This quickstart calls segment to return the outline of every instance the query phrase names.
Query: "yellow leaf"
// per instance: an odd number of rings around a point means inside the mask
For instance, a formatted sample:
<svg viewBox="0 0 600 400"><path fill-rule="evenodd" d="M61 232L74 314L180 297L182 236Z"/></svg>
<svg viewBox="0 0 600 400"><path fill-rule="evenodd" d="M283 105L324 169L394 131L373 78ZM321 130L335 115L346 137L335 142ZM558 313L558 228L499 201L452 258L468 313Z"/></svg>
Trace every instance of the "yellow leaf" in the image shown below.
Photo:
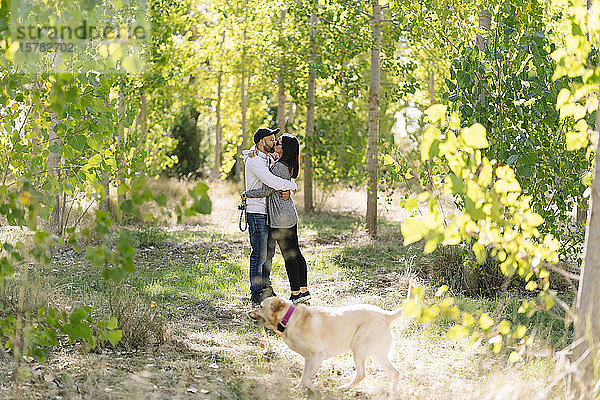
<svg viewBox="0 0 600 400"><path fill-rule="evenodd" d="M569 99L571 97L571 93L569 89L565 88L563 88L559 93L559 94L557 98L557 102L556 106L557 110L561 108Z"/></svg>
<svg viewBox="0 0 600 400"><path fill-rule="evenodd" d="M514 336L518 338L522 338L525 336L526 332L526 327L522 325L519 325L516 330Z"/></svg>
<svg viewBox="0 0 600 400"><path fill-rule="evenodd" d="M527 214L525 219L528 225L535 227L541 225L544 221L543 217L536 213L529 213L531 214Z"/></svg>
<svg viewBox="0 0 600 400"><path fill-rule="evenodd" d="M493 319L486 313L483 313L480 318L479 322L482 329L485 330L489 329L494 323Z"/></svg>
<svg viewBox="0 0 600 400"><path fill-rule="evenodd" d="M574 129L567 131L566 136L567 151L572 151L577 150L584 147L588 144L588 135L587 130L588 126L585 120L582 119L575 124Z"/></svg>
<svg viewBox="0 0 600 400"><path fill-rule="evenodd" d="M502 320L499 324L498 326L498 330L501 334L505 335L509 333L510 331L510 322L506 320Z"/></svg>
<svg viewBox="0 0 600 400"><path fill-rule="evenodd" d="M431 239L426 242L426 243L423 250L425 254L429 254L433 252L436 248L437 244L437 240L433 239Z"/></svg>
<svg viewBox="0 0 600 400"><path fill-rule="evenodd" d="M510 354L509 359L509 363L515 363L517 361L521 358L520 356L517 352L514 351Z"/></svg>
<svg viewBox="0 0 600 400"><path fill-rule="evenodd" d="M470 127L464 129L461 135L466 145L473 148L485 148L490 147L486 137L486 131L484 126L478 123L476 123Z"/></svg>
<svg viewBox="0 0 600 400"><path fill-rule="evenodd" d="M479 175L477 183L483 187L487 187L490 183L492 178L492 172L493 174L492 166L491 162L486 158L485 157L482 161L482 167L480 172Z"/></svg>
<svg viewBox="0 0 600 400"><path fill-rule="evenodd" d="M420 308L413 300L407 300L404 304L402 310L402 314L407 317L412 318L417 318L421 315Z"/></svg>
<svg viewBox="0 0 600 400"><path fill-rule="evenodd" d="M19 105L17 103L13 103L11 106L11 108L15 111L17 111L19 109Z"/></svg>
<svg viewBox="0 0 600 400"><path fill-rule="evenodd" d="M456 339L467 336L468 334L468 330L464 327L460 325L454 325L448 332L448 337L451 339Z"/></svg>
<svg viewBox="0 0 600 400"><path fill-rule="evenodd" d="M431 123L435 123L444 119L447 111L447 106L442 104L436 104L431 106L425 110L426 117L425 120Z"/></svg>
<svg viewBox="0 0 600 400"><path fill-rule="evenodd" d="M423 138L421 145L421 159L424 161L430 159L430 150L434 142L440 138L440 130L436 127L432 125L427 128L424 133Z"/></svg>
<svg viewBox="0 0 600 400"><path fill-rule="evenodd" d="M394 164L394 160L389 154L385 154L384 157L384 165L389 165Z"/></svg>
<svg viewBox="0 0 600 400"><path fill-rule="evenodd" d="M475 242L472 247L473 251L475 254L478 264L482 264L484 263L487 256L487 254L485 249L480 243L476 242Z"/></svg>
<svg viewBox="0 0 600 400"><path fill-rule="evenodd" d="M531 281L529 282L528 282L525 288L527 290L533 291L533 290L537 289L538 285L535 281Z"/></svg>
<svg viewBox="0 0 600 400"><path fill-rule="evenodd" d="M439 313L440 311L439 307L436 305L423 309L423 313L421 317L421 321L424 323L430 322L434 320Z"/></svg>
<svg viewBox="0 0 600 400"><path fill-rule="evenodd" d="M405 221L401 228L401 231L404 238L404 246L415 242L419 240L429 231L427 227L420 221L410 218L405 220Z"/></svg>
<svg viewBox="0 0 600 400"><path fill-rule="evenodd" d="M18 198L25 206L29 206L31 204L32 196L31 198L31 193L27 191L24 191Z"/></svg>
<svg viewBox="0 0 600 400"><path fill-rule="evenodd" d="M475 325L475 321L476 322L472 315L468 313L464 313L462 317L463 322L462 323L463 326L467 327Z"/></svg>

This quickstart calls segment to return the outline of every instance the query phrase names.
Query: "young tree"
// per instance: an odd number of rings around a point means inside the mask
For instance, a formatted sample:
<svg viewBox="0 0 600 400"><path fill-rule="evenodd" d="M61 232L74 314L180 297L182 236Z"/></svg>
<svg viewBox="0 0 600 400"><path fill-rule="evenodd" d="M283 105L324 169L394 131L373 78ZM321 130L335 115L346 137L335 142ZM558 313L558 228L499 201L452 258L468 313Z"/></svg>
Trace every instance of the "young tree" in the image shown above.
<svg viewBox="0 0 600 400"><path fill-rule="evenodd" d="M315 0L310 20L310 45L309 68L307 94L306 129L305 133L304 164L304 211L310 212L314 209L313 200L313 164L312 159L314 152L313 140L315 121L315 107L316 85L317 39L319 1Z"/></svg>
<svg viewBox="0 0 600 400"><path fill-rule="evenodd" d="M369 93L369 119L368 142L368 163L367 168L368 172L367 195L366 227L371 236L375 236L377 232L378 162L379 117L380 91L381 70L380 63L381 35L381 7L378 0L372 0L372 35L373 40L371 54L370 90Z"/></svg>
<svg viewBox="0 0 600 400"><path fill-rule="evenodd" d="M221 113L222 93L222 87L223 67L221 64L217 77L217 90L216 119L215 135L214 154L214 164L212 172L212 176L215 180L220 178L222 137ZM221 60L223 57L226 32L224 29L222 33L221 50Z"/></svg>

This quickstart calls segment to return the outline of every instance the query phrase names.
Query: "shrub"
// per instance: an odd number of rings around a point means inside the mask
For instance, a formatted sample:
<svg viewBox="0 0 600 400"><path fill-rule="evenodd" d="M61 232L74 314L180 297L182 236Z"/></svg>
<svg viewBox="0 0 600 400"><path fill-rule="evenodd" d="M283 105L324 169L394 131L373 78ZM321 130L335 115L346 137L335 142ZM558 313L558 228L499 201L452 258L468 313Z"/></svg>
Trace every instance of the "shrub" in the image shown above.
<svg viewBox="0 0 600 400"><path fill-rule="evenodd" d="M141 349L148 348L162 344L165 337L165 326L162 318L152 303L143 299L133 291L133 289L125 284L119 284L109 283L107 287L106 293L108 301L108 315L116 317L118 321L118 329L122 330L123 335L121 340L120 345L128 349Z"/></svg>

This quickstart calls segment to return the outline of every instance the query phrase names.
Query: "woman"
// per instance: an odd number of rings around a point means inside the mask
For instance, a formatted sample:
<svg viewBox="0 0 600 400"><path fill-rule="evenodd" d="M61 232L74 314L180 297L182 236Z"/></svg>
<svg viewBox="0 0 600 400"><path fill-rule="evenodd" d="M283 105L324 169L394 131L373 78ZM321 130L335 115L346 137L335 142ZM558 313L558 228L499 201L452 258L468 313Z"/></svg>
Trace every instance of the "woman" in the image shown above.
<svg viewBox="0 0 600 400"><path fill-rule="evenodd" d="M298 218L295 206L291 198L283 200L277 191L263 184L263 188L250 190L242 193L242 198L266 197L268 223L269 227L269 234L278 244L284 259L291 290L290 300L295 303L304 302L310 299L310 294L307 288L307 264L299 248L297 229ZM298 178L299 168L299 142L293 135L283 134L276 142L274 150L278 155L278 159L273 166L271 172L275 175L284 179Z"/></svg>

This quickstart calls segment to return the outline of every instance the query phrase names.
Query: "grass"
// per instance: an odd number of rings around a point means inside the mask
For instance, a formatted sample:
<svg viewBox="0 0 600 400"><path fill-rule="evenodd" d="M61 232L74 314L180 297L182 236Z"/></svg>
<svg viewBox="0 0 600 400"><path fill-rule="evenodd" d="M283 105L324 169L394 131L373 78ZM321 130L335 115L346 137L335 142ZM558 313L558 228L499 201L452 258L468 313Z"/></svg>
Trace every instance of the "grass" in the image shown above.
<svg viewBox="0 0 600 400"><path fill-rule="evenodd" d="M186 221L184 225L137 229L133 231L136 250L136 271L127 277L121 294L115 295L101 278L100 273L79 255L60 251L52 266L36 273L44 277L44 290L73 304L92 304L99 313L110 310L110 299L130 299L140 328L148 327L148 318L155 314L164 326L163 339L157 343L84 353L77 347L55 349L46 365L27 364L29 375L25 382L26 398L158 398L301 399L307 396L305 389L295 389L302 371L303 359L288 348L281 339L253 325L246 316L248 309L248 235L237 230L236 187L214 184L211 189L214 211L211 215ZM324 212L300 217L299 234L302 249L309 266L309 286L316 306L335 306L361 302L377 304L387 309L398 307L404 298L409 279L415 279L424 285L428 298L439 284L431 272L447 255L424 256L419 245L403 247L398 223L383 220L379 227L380 239L372 242L364 232L362 218L349 213ZM452 341L443 336L447 323L442 322L425 325L403 319L393 325L396 347L392 360L401 372L400 399L425 399L536 398L552 379L557 360L533 352L526 354L522 362L509 366L504 355L495 355L482 345L470 346L464 341ZM389 379L377 365L369 363L367 381L348 393L335 388L350 379L353 372L352 356L344 354L324 362L317 376L324 398L378 399L387 395ZM548 315L535 320L539 349L568 342L568 331L558 325L559 319ZM272 275L275 291L286 298L290 294L283 261L277 250ZM456 300L461 308L494 311L496 301L459 295ZM7 364L0 366L0 397L10 394L10 369ZM501 309L501 315L514 315L519 299L512 296ZM560 385L545 398L563 398Z"/></svg>

